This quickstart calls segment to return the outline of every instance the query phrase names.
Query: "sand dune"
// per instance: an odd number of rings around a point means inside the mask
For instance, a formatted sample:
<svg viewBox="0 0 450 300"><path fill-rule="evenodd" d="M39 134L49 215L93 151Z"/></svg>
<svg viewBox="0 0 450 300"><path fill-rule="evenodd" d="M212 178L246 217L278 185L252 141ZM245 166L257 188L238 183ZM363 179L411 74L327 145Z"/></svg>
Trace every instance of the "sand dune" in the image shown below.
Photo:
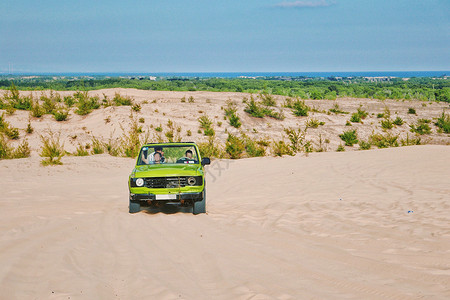
<svg viewBox="0 0 450 300"><path fill-rule="evenodd" d="M450 295L450 199L450 147L429 145L369 151L336 153L332 152L281 158L257 158L234 161L216 160L208 169L207 185L208 191L207 214L195 216L188 210L171 207L129 215L127 207L127 177L134 164L134 160L101 155L86 157L64 157L62 166L41 167L38 157L0 161L0 299L448 299Z"/></svg>

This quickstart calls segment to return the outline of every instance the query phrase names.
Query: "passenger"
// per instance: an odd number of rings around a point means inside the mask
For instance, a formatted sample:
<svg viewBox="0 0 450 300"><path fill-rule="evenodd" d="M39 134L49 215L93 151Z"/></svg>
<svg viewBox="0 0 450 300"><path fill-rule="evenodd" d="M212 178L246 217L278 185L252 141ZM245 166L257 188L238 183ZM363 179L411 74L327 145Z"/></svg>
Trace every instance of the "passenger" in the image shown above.
<svg viewBox="0 0 450 300"><path fill-rule="evenodd" d="M152 163L154 164L158 164L162 163L162 157L160 153L161 152L155 152L153 156L153 160L154 159Z"/></svg>
<svg viewBox="0 0 450 300"><path fill-rule="evenodd" d="M148 157L148 163L152 163L155 160L154 157L155 154L158 153L160 154L161 162L162 164L165 161L164 152L162 147L161 146L157 146L153 149L155 149L155 152L151 153Z"/></svg>

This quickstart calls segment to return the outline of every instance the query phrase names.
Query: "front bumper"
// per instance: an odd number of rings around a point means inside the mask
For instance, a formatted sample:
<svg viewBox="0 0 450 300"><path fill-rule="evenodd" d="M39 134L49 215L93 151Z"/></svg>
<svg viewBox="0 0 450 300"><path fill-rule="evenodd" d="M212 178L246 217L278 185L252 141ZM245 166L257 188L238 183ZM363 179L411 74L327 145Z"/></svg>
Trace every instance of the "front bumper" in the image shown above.
<svg viewBox="0 0 450 300"><path fill-rule="evenodd" d="M184 193L174 194L176 195L176 199L164 200L160 200L156 199L156 194L136 194L130 193L130 201L160 201L171 202L186 201L186 200L195 202L204 200L203 199L203 192L200 192L196 193Z"/></svg>

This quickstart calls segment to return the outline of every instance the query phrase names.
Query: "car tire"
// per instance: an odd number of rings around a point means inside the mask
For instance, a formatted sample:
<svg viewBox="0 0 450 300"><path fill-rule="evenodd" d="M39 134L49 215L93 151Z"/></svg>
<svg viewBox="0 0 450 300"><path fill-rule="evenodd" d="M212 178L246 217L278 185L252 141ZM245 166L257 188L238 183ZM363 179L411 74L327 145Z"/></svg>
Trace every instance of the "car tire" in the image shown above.
<svg viewBox="0 0 450 300"><path fill-rule="evenodd" d="M129 204L129 213L135 213L140 212L140 204L141 203L137 202L130 201Z"/></svg>
<svg viewBox="0 0 450 300"><path fill-rule="evenodd" d="M194 202L193 207L193 214L195 215L203 213L206 213L206 187L203 192L203 199L200 201Z"/></svg>

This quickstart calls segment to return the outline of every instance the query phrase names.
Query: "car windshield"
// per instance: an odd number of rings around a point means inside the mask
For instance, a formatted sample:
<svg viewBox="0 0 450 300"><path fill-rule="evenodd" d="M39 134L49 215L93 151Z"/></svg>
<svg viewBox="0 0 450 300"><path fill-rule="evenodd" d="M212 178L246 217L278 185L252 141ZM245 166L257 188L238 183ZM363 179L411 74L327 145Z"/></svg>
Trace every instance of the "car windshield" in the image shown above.
<svg viewBox="0 0 450 300"><path fill-rule="evenodd" d="M193 145L156 145L154 146L146 146L142 147L139 156L138 165L166 164L198 164L198 155L196 149Z"/></svg>

